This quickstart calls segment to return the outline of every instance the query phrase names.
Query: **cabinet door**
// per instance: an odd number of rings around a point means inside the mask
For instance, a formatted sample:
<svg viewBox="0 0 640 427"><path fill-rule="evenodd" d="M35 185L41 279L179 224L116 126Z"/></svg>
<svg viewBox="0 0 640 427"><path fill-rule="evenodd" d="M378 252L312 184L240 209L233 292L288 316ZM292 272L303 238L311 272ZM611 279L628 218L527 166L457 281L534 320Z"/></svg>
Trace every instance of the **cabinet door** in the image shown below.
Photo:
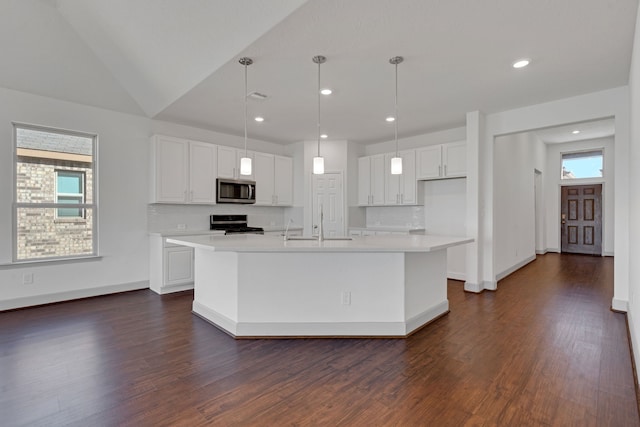
<svg viewBox="0 0 640 427"><path fill-rule="evenodd" d="M293 205L293 161L291 157L274 156L274 184L275 204L281 206L289 206Z"/></svg>
<svg viewBox="0 0 640 427"><path fill-rule="evenodd" d="M237 165L236 154L237 150L235 148L223 146L218 146L217 151L217 177L221 178L225 178L236 179L236 163Z"/></svg>
<svg viewBox="0 0 640 427"><path fill-rule="evenodd" d="M212 144L190 141L189 146L189 202L194 203L216 204L216 159L217 147Z"/></svg>
<svg viewBox="0 0 640 427"><path fill-rule="evenodd" d="M395 157L395 153L389 153L385 155L384 163L385 173L385 204L391 205L401 204L401 181L402 175L397 175L391 174L391 159ZM403 172L404 174L405 162L403 158Z"/></svg>
<svg viewBox="0 0 640 427"><path fill-rule="evenodd" d="M413 205L417 204L417 195L416 162L416 154L415 150L410 150L408 151L404 151L399 153L402 158L403 164L403 172L400 176L400 203L406 205Z"/></svg>
<svg viewBox="0 0 640 427"><path fill-rule="evenodd" d="M153 141L155 154L153 161L155 162L155 173L153 178L155 187L153 202L178 203L185 203L187 200L188 172L188 142L182 139L160 136L156 136Z"/></svg>
<svg viewBox="0 0 640 427"><path fill-rule="evenodd" d="M371 202L371 182L370 178L371 176L370 157L360 157L358 160L358 205L363 206L368 206Z"/></svg>
<svg viewBox="0 0 640 427"><path fill-rule="evenodd" d="M372 205L385 205L385 155L383 154L377 155L371 156L371 175L370 179L371 185Z"/></svg>
<svg viewBox="0 0 640 427"><path fill-rule="evenodd" d="M443 145L443 163L444 167L443 176L448 177L462 177L466 176L466 141L453 143Z"/></svg>
<svg viewBox="0 0 640 427"><path fill-rule="evenodd" d="M166 286L189 283L194 282L193 253L193 249L186 247L170 247L164 249L164 268L165 266L163 285Z"/></svg>
<svg viewBox="0 0 640 427"><path fill-rule="evenodd" d="M420 180L429 179L436 179L442 177L442 156L441 154L442 148L441 144L436 146L425 147L416 150L416 179Z"/></svg>
<svg viewBox="0 0 640 427"><path fill-rule="evenodd" d="M274 155L263 153L254 153L253 168L256 184L256 205L270 205L274 204Z"/></svg>

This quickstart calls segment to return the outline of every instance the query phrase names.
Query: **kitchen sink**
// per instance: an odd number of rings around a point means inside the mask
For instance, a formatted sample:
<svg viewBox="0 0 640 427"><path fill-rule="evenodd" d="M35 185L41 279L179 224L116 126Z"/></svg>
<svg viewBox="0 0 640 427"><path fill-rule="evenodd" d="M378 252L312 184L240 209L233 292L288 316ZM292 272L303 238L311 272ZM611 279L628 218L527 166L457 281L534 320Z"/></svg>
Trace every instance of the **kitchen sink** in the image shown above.
<svg viewBox="0 0 640 427"><path fill-rule="evenodd" d="M319 240L318 237L300 236L290 236L286 238L288 239L286 240L292 240L311 241L315 241ZM353 240L352 237L325 237L323 240L327 241L338 240Z"/></svg>

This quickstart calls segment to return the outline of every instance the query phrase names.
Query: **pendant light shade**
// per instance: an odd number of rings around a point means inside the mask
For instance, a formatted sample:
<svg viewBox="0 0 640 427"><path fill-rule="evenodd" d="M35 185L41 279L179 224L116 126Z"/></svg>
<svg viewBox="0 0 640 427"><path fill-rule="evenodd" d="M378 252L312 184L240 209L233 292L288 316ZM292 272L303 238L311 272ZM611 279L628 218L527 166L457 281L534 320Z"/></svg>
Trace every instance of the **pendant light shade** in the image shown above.
<svg viewBox="0 0 640 427"><path fill-rule="evenodd" d="M247 152L247 67L253 63L252 58L244 57L239 59L239 63L244 66L244 132L244 143L245 155L241 158L240 165L240 175L252 175L252 159L248 157Z"/></svg>
<svg viewBox="0 0 640 427"><path fill-rule="evenodd" d="M317 93L318 99L317 122L317 156L313 158L313 174L324 174L324 158L320 156L321 123L320 120L320 97L321 93L320 80L320 65L326 61L326 57L319 55L312 58L314 63L318 64L318 82Z"/></svg>
<svg viewBox="0 0 640 427"><path fill-rule="evenodd" d="M394 114L394 125L395 143L396 151L395 156L391 160L391 174L397 175L402 174L402 159L398 153L398 134L397 130L398 118L398 87L397 66L403 61L403 57L397 56L390 59L389 62L394 65L395 69L395 91Z"/></svg>

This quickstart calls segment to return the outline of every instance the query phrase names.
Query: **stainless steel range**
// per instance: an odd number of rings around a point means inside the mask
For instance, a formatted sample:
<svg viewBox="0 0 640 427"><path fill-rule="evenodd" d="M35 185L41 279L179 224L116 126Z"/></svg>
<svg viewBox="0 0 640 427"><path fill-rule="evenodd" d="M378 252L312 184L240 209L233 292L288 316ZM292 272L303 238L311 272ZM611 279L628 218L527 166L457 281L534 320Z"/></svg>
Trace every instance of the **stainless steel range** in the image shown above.
<svg viewBox="0 0 640 427"><path fill-rule="evenodd" d="M226 235L233 234L264 234L263 228L259 227L249 227L247 221L247 215L210 215L210 230L224 230Z"/></svg>

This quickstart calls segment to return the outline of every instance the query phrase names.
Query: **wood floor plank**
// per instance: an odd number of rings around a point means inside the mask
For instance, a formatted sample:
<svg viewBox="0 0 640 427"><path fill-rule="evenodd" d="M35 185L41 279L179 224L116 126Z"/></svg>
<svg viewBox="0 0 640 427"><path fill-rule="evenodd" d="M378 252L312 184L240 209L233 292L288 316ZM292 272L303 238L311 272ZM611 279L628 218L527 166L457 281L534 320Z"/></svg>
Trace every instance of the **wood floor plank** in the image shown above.
<svg viewBox="0 0 640 427"><path fill-rule="evenodd" d="M595 426L640 426L624 314L610 312L613 284L613 259L548 253L500 282L498 292L465 293L461 282L450 281L448 287L451 312L406 339L330 339L234 340L191 313L192 292L160 296L146 290L0 313L0 424L4 426L207 426L323 425L410 426L547 426L558 425Z"/></svg>

